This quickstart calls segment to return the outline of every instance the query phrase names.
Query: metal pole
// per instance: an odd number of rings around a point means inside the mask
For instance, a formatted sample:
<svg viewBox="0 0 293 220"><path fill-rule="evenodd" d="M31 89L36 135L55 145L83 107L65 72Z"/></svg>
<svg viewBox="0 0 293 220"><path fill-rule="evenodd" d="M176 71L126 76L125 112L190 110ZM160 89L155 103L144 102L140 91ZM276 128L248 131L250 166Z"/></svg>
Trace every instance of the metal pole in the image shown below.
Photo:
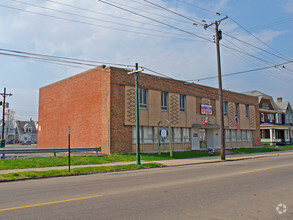
<svg viewBox="0 0 293 220"><path fill-rule="evenodd" d="M139 121L139 101L138 84L138 72L135 73L135 86L136 104L136 157L137 159L136 164L139 165L141 164L140 157L140 142ZM138 70L138 63L136 63L136 71Z"/></svg>
<svg viewBox="0 0 293 220"><path fill-rule="evenodd" d="M68 129L68 169L70 173L70 161L71 163L70 159L70 155L71 151L70 146L70 140L71 130L71 126L69 126Z"/></svg>
<svg viewBox="0 0 293 220"><path fill-rule="evenodd" d="M220 109L220 134L221 152L221 160L225 160L225 143L224 124L223 105L223 100L222 81L221 70L220 51L220 47L219 43L220 39L218 28L219 23L217 22L215 22L215 26L216 34L215 38L216 38L217 57L218 76L219 93Z"/></svg>
<svg viewBox="0 0 293 220"><path fill-rule="evenodd" d="M6 103L5 105L6 99L6 88L4 88L3 99L3 104L2 102L3 106L3 117L2 132L2 139L4 140L5 139L4 136L5 122L5 107Z"/></svg>

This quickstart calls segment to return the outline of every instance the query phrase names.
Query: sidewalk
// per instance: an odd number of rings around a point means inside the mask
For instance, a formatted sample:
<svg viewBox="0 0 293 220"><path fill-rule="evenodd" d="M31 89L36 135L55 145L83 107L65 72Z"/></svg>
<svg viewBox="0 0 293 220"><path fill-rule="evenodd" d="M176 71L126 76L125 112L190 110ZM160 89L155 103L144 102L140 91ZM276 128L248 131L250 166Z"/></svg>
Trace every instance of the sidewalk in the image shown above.
<svg viewBox="0 0 293 220"><path fill-rule="evenodd" d="M166 166L181 166L185 165L202 164L207 163L226 162L221 160L220 156L216 156L214 157L203 157L199 158L179 159L169 160L147 161L142 161L142 163L148 163L155 162L160 163ZM287 150L289 151L259 153L249 154L245 154L227 155L226 157L226 161L233 161L251 159L269 157L273 157L283 155L293 155L293 151L291 150ZM34 171L38 171L57 170L68 169L68 166L59 166L57 167L52 167L36 168L18 169L0 170L0 174L14 173L17 172ZM75 168L86 167L109 166L126 165L131 164L135 164L136 162L137 161L132 161L130 162L120 162L101 164L85 165L81 165L71 166L71 169Z"/></svg>

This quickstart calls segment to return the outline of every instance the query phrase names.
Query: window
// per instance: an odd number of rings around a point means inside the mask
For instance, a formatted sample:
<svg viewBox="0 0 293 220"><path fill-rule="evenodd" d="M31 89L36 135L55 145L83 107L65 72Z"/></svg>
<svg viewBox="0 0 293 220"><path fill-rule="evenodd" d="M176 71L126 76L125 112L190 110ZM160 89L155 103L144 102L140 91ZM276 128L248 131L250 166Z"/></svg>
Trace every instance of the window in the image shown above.
<svg viewBox="0 0 293 220"><path fill-rule="evenodd" d="M184 128L182 129L183 131L183 142L185 143L189 143L190 141L190 129L188 128Z"/></svg>
<svg viewBox="0 0 293 220"><path fill-rule="evenodd" d="M232 139L230 140L235 141L236 141L236 130L231 130L231 137Z"/></svg>
<svg viewBox="0 0 293 220"><path fill-rule="evenodd" d="M274 118L274 114L268 114L268 118L271 124L273 122Z"/></svg>
<svg viewBox="0 0 293 220"><path fill-rule="evenodd" d="M147 90L145 89L140 89L140 108L145 109L147 108Z"/></svg>
<svg viewBox="0 0 293 220"><path fill-rule="evenodd" d="M228 103L229 102L225 101L223 103L223 113L226 117L228 114Z"/></svg>
<svg viewBox="0 0 293 220"><path fill-rule="evenodd" d="M136 144L136 126L133 126L132 129L132 143L135 144ZM140 143L142 143L143 131L142 132L143 128L143 127L140 126L140 130L139 128L140 132Z"/></svg>
<svg viewBox="0 0 293 220"><path fill-rule="evenodd" d="M235 103L235 116L238 116L239 114L239 103Z"/></svg>
<svg viewBox="0 0 293 220"><path fill-rule="evenodd" d="M261 113L261 122L264 122L264 113Z"/></svg>
<svg viewBox="0 0 293 220"><path fill-rule="evenodd" d="M249 118L249 105L245 105L246 114L246 118Z"/></svg>
<svg viewBox="0 0 293 220"><path fill-rule="evenodd" d="M231 141L231 130L227 129L226 131L225 129L225 137L226 141Z"/></svg>
<svg viewBox="0 0 293 220"><path fill-rule="evenodd" d="M249 130L247 132L248 137L248 141L252 141L253 139L252 132L253 131Z"/></svg>
<svg viewBox="0 0 293 220"><path fill-rule="evenodd" d="M247 135L247 130L242 130L242 139L243 141L247 141L248 140Z"/></svg>
<svg viewBox="0 0 293 220"><path fill-rule="evenodd" d="M174 135L173 133L174 138L174 142L177 143L181 143L182 138L181 129L182 128L175 128L173 129Z"/></svg>
<svg viewBox="0 0 293 220"><path fill-rule="evenodd" d="M185 112L186 104L185 106L186 96L184 95L180 95L180 110L181 112Z"/></svg>
<svg viewBox="0 0 293 220"><path fill-rule="evenodd" d="M143 127L143 143L153 143L153 127Z"/></svg>
<svg viewBox="0 0 293 220"><path fill-rule="evenodd" d="M237 142L241 142L241 130L237 131L236 129L237 135Z"/></svg>
<svg viewBox="0 0 293 220"><path fill-rule="evenodd" d="M161 92L161 110L167 110L168 102L167 101L168 93L166 92Z"/></svg>

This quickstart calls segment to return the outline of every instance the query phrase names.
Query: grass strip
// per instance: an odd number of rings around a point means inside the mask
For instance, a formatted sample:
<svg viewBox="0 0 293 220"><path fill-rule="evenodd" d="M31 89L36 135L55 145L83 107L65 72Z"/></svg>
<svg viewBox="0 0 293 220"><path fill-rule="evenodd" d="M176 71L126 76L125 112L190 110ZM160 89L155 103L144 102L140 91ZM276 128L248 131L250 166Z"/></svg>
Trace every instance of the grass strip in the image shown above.
<svg viewBox="0 0 293 220"><path fill-rule="evenodd" d="M47 167L64 166L68 165L68 157L40 157L38 158L34 158L12 159L8 159L0 160L0 170L14 169L35 168ZM75 156L71 156L71 165L81 165L98 164L102 164L115 162L136 161L136 154L113 154L111 155L89 155ZM180 159L200 157L215 156L219 156L219 153L210 154L205 151L187 151L183 152L173 152L173 158L170 158L170 154L166 152L167 153L161 153L161 155L155 154L151 154L141 153L141 160L148 161L166 160L173 159Z"/></svg>
<svg viewBox="0 0 293 220"><path fill-rule="evenodd" d="M281 149L273 148L242 148L238 149L234 149L228 150L236 154L242 154L257 153L268 152L281 151Z"/></svg>
<svg viewBox="0 0 293 220"><path fill-rule="evenodd" d="M89 174L94 173L107 172L125 170L137 169L152 168L159 167L163 167L163 165L158 163L145 163L147 164L135 165L137 164L123 165L112 166L106 167L102 166L100 167L93 167L73 168L70 173L67 169L59 170L37 171L32 171L20 172L4 174L0 174L0 181L22 180L27 179L43 178L52 177L64 176L79 175Z"/></svg>

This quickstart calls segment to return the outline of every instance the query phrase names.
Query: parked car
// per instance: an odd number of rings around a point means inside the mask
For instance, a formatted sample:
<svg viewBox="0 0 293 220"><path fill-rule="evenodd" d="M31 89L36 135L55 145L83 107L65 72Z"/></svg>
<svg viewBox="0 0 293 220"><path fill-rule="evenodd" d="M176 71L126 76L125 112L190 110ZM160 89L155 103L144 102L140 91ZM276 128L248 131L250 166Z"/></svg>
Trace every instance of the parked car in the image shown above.
<svg viewBox="0 0 293 220"><path fill-rule="evenodd" d="M28 140L24 141L23 140L22 145L31 145L32 143L32 141Z"/></svg>
<svg viewBox="0 0 293 220"><path fill-rule="evenodd" d="M10 140L6 142L8 143L6 144L14 144L14 140Z"/></svg>

